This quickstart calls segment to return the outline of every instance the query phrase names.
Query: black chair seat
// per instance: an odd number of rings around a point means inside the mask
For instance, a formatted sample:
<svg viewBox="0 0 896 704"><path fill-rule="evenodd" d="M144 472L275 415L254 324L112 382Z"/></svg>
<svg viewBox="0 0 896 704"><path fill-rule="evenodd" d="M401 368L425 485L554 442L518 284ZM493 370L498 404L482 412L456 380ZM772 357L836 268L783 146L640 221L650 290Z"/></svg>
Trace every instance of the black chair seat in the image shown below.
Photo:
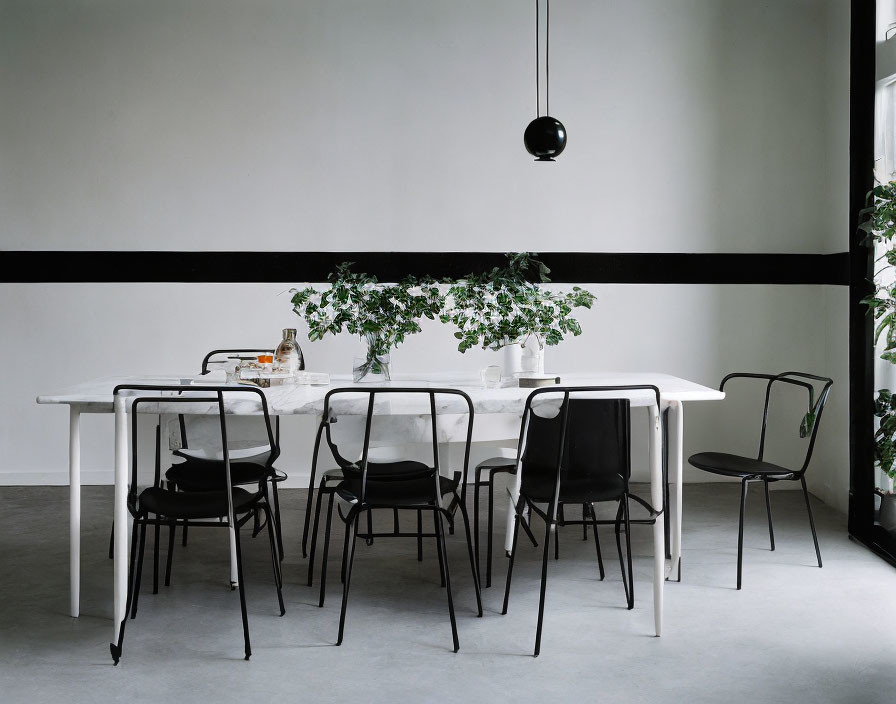
<svg viewBox="0 0 896 704"><path fill-rule="evenodd" d="M428 478L431 480L432 469L423 462L408 460L385 462L368 461L368 477L386 481L391 480L407 480L413 477ZM351 472L351 468L344 468L344 471Z"/></svg>
<svg viewBox="0 0 896 704"><path fill-rule="evenodd" d="M219 465L223 463L223 456L217 456L221 453L217 453L211 456L199 450L184 449L175 451L174 450L173 455L184 459L192 463L206 463ZM231 462L235 462L259 465L264 465L268 464L271 454L270 450L264 450L256 454L242 457L231 455Z"/></svg>
<svg viewBox="0 0 896 704"><path fill-rule="evenodd" d="M779 465L755 459L727 453L709 452L694 454L688 459L689 463L698 468L719 475L742 478L753 475L771 478L790 478L794 475L793 471Z"/></svg>
<svg viewBox="0 0 896 704"><path fill-rule="evenodd" d="M176 484L181 491L192 492L219 491L224 483L224 468L223 463L219 463L200 461L189 461L184 463L173 465L165 474L167 481ZM231 483L236 486L258 484L266 478L269 473L266 467L257 464L242 462L231 462Z"/></svg>
<svg viewBox="0 0 896 704"><path fill-rule="evenodd" d="M476 467L477 471L492 470L504 472L508 472L515 475L517 471L517 462L516 458L502 457L491 458L479 463Z"/></svg>
<svg viewBox="0 0 896 704"><path fill-rule="evenodd" d="M579 478L567 478L560 485L559 499L560 503L578 504L619 500L625 493L625 482L621 475L596 474ZM555 478L544 473L531 473L528 479L524 471L521 489L521 493L532 501L538 503L551 503L555 488Z"/></svg>
<svg viewBox="0 0 896 704"><path fill-rule="evenodd" d="M368 478L367 484L366 503L373 506L380 504L387 504L391 506L412 506L429 505L436 501L434 494L434 482L431 475L427 477L403 480L377 481ZM339 484L336 488L337 495L344 500L351 502L357 501L361 493L361 477L349 477ZM456 491L458 484L454 479L446 477L439 477L442 496Z"/></svg>
<svg viewBox="0 0 896 704"><path fill-rule="evenodd" d="M140 493L139 502L140 510L173 519L208 519L226 516L228 512L227 496L224 490L212 491L178 492L151 486ZM247 512L261 496L260 492L252 493L240 488L232 488L234 513L239 514Z"/></svg>

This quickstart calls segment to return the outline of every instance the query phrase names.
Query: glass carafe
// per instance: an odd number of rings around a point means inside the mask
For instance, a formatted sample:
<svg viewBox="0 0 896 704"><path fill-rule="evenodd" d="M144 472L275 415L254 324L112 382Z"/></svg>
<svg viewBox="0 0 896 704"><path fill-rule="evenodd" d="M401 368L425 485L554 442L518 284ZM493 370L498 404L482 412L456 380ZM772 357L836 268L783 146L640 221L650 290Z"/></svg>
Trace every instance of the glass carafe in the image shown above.
<svg viewBox="0 0 896 704"><path fill-rule="evenodd" d="M283 338L276 350L274 357L274 365L279 371L286 372L293 374L305 368L304 360L302 351L296 340L296 329L283 329Z"/></svg>

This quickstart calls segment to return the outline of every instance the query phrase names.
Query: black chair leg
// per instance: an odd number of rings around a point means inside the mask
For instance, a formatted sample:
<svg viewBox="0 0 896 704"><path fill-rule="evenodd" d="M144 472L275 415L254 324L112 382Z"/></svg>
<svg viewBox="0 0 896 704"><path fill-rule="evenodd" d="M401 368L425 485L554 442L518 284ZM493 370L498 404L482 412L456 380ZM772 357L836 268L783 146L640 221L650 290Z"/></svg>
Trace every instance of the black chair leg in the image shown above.
<svg viewBox="0 0 896 704"><path fill-rule="evenodd" d="M811 505L806 483L804 476L801 476L801 482L810 522L810 526L812 533L818 566L820 569L822 566L822 559L820 553Z"/></svg>
<svg viewBox="0 0 896 704"><path fill-rule="evenodd" d="M373 545L374 541L373 536L372 510L367 510L367 535L366 544L369 546Z"/></svg>
<svg viewBox="0 0 896 704"><path fill-rule="evenodd" d="M307 558L307 551L308 533L310 524L313 505L314 485L314 472L312 468L312 475L309 481L308 494L306 505L306 511L304 519L302 542L302 556Z"/></svg>
<svg viewBox="0 0 896 704"><path fill-rule="evenodd" d="M630 510L629 497L626 493L623 499L624 503L624 516L626 539L626 550L628 573L628 609L632 610L634 606L634 588L631 539Z"/></svg>
<svg viewBox="0 0 896 704"><path fill-rule="evenodd" d="M249 634L245 590L245 582L243 574L242 565L240 537L240 531L238 527L234 527L234 532L236 557L237 575L244 640L244 646L245 660L249 660L251 656L251 648Z"/></svg>
<svg viewBox="0 0 896 704"><path fill-rule="evenodd" d="M748 481L745 477L742 481L742 485L739 520L738 546L737 563L737 590L741 590L742 580L742 563L743 543L744 523L745 503L748 484Z"/></svg>
<svg viewBox="0 0 896 704"><path fill-rule="evenodd" d="M135 619L137 611L142 574L145 547L146 523L141 521L140 526L140 532L139 545L137 555L137 565L135 575L134 591L131 609L131 619Z"/></svg>
<svg viewBox="0 0 896 704"><path fill-rule="evenodd" d="M313 450L311 472L309 479L308 492L302 537L302 556L307 558L307 548L308 532L310 524L314 488L316 475L317 463L317 458L319 450L322 433L325 425L321 424L318 429Z"/></svg>
<svg viewBox="0 0 896 704"><path fill-rule="evenodd" d="M321 580L319 600L319 607L323 608L324 604L326 591L326 582L330 536L333 509L335 494L330 492L328 503L327 515L325 527L324 543L321 570Z"/></svg>
<svg viewBox="0 0 896 704"><path fill-rule="evenodd" d="M278 488L278 482L271 481L271 490L273 505L273 509L272 513L275 520L276 539L279 561L282 562L284 558L284 552L282 536L281 516L280 512Z"/></svg>
<svg viewBox="0 0 896 704"><path fill-rule="evenodd" d="M470 524L464 500L459 500L458 506L459 506L464 525L469 556L474 584L475 593L476 595L478 616L482 618L483 614L479 570L479 566L474 554Z"/></svg>
<svg viewBox="0 0 896 704"><path fill-rule="evenodd" d="M110 532L109 547L108 557L110 560L114 558L114 520L112 523L112 527Z"/></svg>
<svg viewBox="0 0 896 704"><path fill-rule="evenodd" d="M344 536L343 553L342 552L343 557L341 571L341 581L344 585L346 577L346 571L347 557L349 549L349 543L350 531L347 523ZM352 535L352 540L354 540L354 535Z"/></svg>
<svg viewBox="0 0 896 704"><path fill-rule="evenodd" d="M439 568L440 572L440 587L446 587L445 570L445 566L442 552L438 549L438 545L440 540L438 529L439 519L439 514L434 511L433 516L435 539L437 548Z"/></svg>
<svg viewBox="0 0 896 704"><path fill-rule="evenodd" d="M587 541L587 537L588 527L586 522L588 517L589 509L589 504L583 503L582 519L583 533L583 541Z"/></svg>
<svg viewBox="0 0 896 704"><path fill-rule="evenodd" d="M583 504L583 521L587 519L587 514L590 513L591 518L599 569L600 579L602 582L605 577L604 564L603 566L596 515L595 511L592 505L588 504Z"/></svg>
<svg viewBox="0 0 896 704"><path fill-rule="evenodd" d="M487 501L487 534L486 539L487 543L486 588L491 586L493 554L493 535L494 513L494 472L490 470L489 475Z"/></svg>
<svg viewBox="0 0 896 704"><path fill-rule="evenodd" d="M159 557L160 539L161 527L157 516L157 521L154 527L154 541L153 564L153 594L158 594L159 578Z"/></svg>
<svg viewBox="0 0 896 704"><path fill-rule="evenodd" d="M423 558L423 549L422 526L422 510L417 510L417 558L418 562L422 562Z"/></svg>
<svg viewBox="0 0 896 704"><path fill-rule="evenodd" d="M271 503L271 492L268 488L268 483L264 482L261 486L263 494L264 503L256 504L255 509L255 515L258 516L259 510L264 514L266 524L269 530L269 536L273 534L274 540L274 547L277 547L276 537L277 533L277 524L280 518L275 519L274 513ZM278 548L276 554L277 565L275 571L278 589L282 591L283 582L281 564L283 556ZM276 483L272 485L276 488Z"/></svg>
<svg viewBox="0 0 896 704"><path fill-rule="evenodd" d="M534 535L529 524L528 518L523 516L521 524L527 536L534 547L538 547L539 544Z"/></svg>
<svg viewBox="0 0 896 704"><path fill-rule="evenodd" d="M481 562L480 543L480 527L479 522L480 500L481 478L481 470L478 466L475 471L475 476L473 488L473 533L474 551L478 570ZM486 582L485 587L490 586L490 583Z"/></svg>
<svg viewBox="0 0 896 704"><path fill-rule="evenodd" d="M342 644L344 632L344 628L347 605L354 554L355 541L359 519L359 514L355 514L354 519L346 523L346 531L347 543L349 535L351 535L350 546L350 552L344 553L343 560L345 577L343 588L343 596L340 617L338 637L336 645L338 646Z"/></svg>
<svg viewBox="0 0 896 704"><path fill-rule="evenodd" d="M265 514L268 525L268 531L272 563L272 567L280 610L280 616L285 615L285 608L282 593L282 575L280 569L280 563L279 554L277 550L275 534L275 529L272 524L273 520L272 513L267 504L263 504L263 510Z"/></svg>
<svg viewBox="0 0 896 704"><path fill-rule="evenodd" d="M307 586L312 586L313 580L313 572L318 533L320 512L321 508L321 502L324 490L326 479L323 479L318 489L317 495L317 499L315 503L314 518L311 539L308 570L307 581Z"/></svg>
<svg viewBox="0 0 896 704"><path fill-rule="evenodd" d="M442 520L442 511L438 506L433 509L435 528L437 536L438 548L440 552L440 562L443 566L443 575L446 589L452 633L454 653L459 651L459 643L451 587L444 526Z"/></svg>
<svg viewBox="0 0 896 704"><path fill-rule="evenodd" d="M176 531L176 521L172 521L169 523L168 540L168 550L166 558L166 566L165 579L164 583L166 587L170 586L171 574Z"/></svg>
<svg viewBox="0 0 896 704"><path fill-rule="evenodd" d="M534 657L538 657L540 653L545 599L546 593L546 585L549 545L550 545L550 535L552 527L556 535L557 527L556 523L551 518L554 512L554 507L549 505L547 513L548 519L546 523L545 543L543 552L541 582L540 591L536 636L534 652Z"/></svg>
<svg viewBox="0 0 896 704"><path fill-rule="evenodd" d="M559 561L559 524L554 523L554 559ZM562 516L562 509L561 514Z"/></svg>
<svg viewBox="0 0 896 704"><path fill-rule="evenodd" d="M627 578L621 543L621 525L624 509L623 499L620 499L615 520L614 528L617 550L621 573L625 594L627 604L631 603L628 578Z"/></svg>
<svg viewBox="0 0 896 704"><path fill-rule="evenodd" d="M186 547L188 538L188 521L184 520L183 524L182 539L182 547Z"/></svg>
<svg viewBox="0 0 896 704"><path fill-rule="evenodd" d="M775 545L771 511L769 489L769 481L763 481L764 487L768 521L769 530L770 546L771 551L775 551Z"/></svg>
<svg viewBox="0 0 896 704"><path fill-rule="evenodd" d="M506 580L504 600L501 615L506 615L508 610L510 589L513 569L519 534L521 518L521 514L525 501L521 495L515 507L514 530Z"/></svg>
<svg viewBox="0 0 896 704"><path fill-rule="evenodd" d="M129 568L128 591L126 599L126 605L124 615L119 628L119 635L117 643L110 643L110 651L113 658L114 665L118 664L122 653L124 634L129 612L131 611L133 596L135 592L135 582L136 572L135 567L137 544L138 521L136 519L133 524L131 540Z"/></svg>

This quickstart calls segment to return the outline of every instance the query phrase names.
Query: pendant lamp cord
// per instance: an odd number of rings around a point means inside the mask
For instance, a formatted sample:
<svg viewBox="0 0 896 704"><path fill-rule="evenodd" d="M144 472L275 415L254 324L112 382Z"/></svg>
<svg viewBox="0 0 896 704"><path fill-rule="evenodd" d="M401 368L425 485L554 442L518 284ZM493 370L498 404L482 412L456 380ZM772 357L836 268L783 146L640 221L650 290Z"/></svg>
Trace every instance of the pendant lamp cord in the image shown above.
<svg viewBox="0 0 896 704"><path fill-rule="evenodd" d="M540 70L539 65L540 57L539 34L539 29L540 11L539 0L536 0L536 116L540 118Z"/></svg>
<svg viewBox="0 0 896 704"><path fill-rule="evenodd" d="M540 1L536 0L536 115L540 118L540 45L539 41L540 29ZM549 104L549 52L550 30L550 0L546 0L546 58L545 62L546 72L546 115L550 115Z"/></svg>

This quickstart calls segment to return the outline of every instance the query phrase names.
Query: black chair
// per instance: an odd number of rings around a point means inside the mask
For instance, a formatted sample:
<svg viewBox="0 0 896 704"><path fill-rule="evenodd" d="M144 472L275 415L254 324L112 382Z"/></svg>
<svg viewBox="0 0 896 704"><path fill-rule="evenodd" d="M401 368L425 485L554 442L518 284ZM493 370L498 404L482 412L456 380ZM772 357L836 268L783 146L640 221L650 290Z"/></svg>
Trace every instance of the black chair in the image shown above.
<svg viewBox="0 0 896 704"><path fill-rule="evenodd" d="M442 496L451 494L453 507L459 507L464 524L479 617L483 614L477 569L474 557L467 511L458 489L465 484L469 459L473 419L472 400L464 393L455 389L421 388L343 388L329 391L324 399L324 411L315 448L316 462L321 435L325 435L330 450L341 467L333 474L339 479L335 487L327 486L327 475L322 479L317 501L311 547L309 582L313 564L322 496L329 495L322 560L320 605L323 605L326 583L327 563L334 497L350 507L344 516L340 505L338 516L346 524L342 566L343 594L337 646L342 644L356 539L360 537L370 542L374 537L416 537L418 542L418 559L421 558L422 537L435 537L442 583L447 589L449 611L455 653L459 647L442 517L450 518L450 509L442 505ZM371 430L378 401L408 401L420 403L418 410L429 416L431 428L432 464L409 460L394 462L374 462L370 460ZM438 441L437 395L442 413L464 413L468 415L463 469L449 478L441 476ZM364 429L359 458L353 462L348 460L333 439L332 426L339 420L339 403L346 403L354 415L363 414ZM373 510L390 509L394 516L393 532L374 533L370 517ZM417 532L400 532L398 517L399 511L414 511L417 515ZM422 513L433 513L434 533L422 533ZM359 520L362 513L367 513L367 533L359 533Z"/></svg>
<svg viewBox="0 0 896 704"><path fill-rule="evenodd" d="M833 381L828 378L802 372L791 371L779 374L749 373L733 373L724 377L719 388L723 392L727 381L737 378L758 379L766 381L766 386L758 453L756 458L717 452L705 452L692 455L688 463L699 469L719 475L739 478L741 482L737 567L737 589L741 590L745 499L749 483L760 481L764 484L771 551L775 549L769 490L769 483L781 481L800 481L804 495L817 559L818 567L823 567L805 476L812 454L820 421ZM799 426L801 437L809 437L804 460L800 468L795 470L765 461L764 457L770 400L775 385L790 386L806 389L808 399L808 410ZM816 399L816 386L811 382L820 382L821 390Z"/></svg>
<svg viewBox="0 0 896 704"><path fill-rule="evenodd" d="M654 386L630 386L553 387L535 390L527 399L521 426L518 462L521 468L519 497L515 507L515 524L502 613L507 614L511 582L521 520L526 509L539 515L545 523L540 595L534 656L540 653L550 538L560 524L562 507L569 504L583 506L587 514L582 521L566 520L567 524L591 522L594 534L600 578L605 579L597 527L601 524L614 524L618 554L628 610L634 607L630 528L633 523L654 523L658 513L642 499L630 493L631 460L630 439L630 401L626 398L595 398L593 392L648 391L655 395L658 409L660 404L659 390ZM617 500L619 505L614 521L597 520L593 503ZM649 518L636 520L630 518L629 499L635 500L648 510ZM627 560L623 560L620 533L624 522Z"/></svg>
<svg viewBox="0 0 896 704"><path fill-rule="evenodd" d="M319 426L314 445L307 496L302 538L302 555L307 558L309 536L312 543L308 573L308 587L313 584L314 545L317 534L316 522L319 518L322 496L333 492L340 481L344 479L343 468L352 466L354 463L343 456L345 452L340 452L332 433L332 425L328 423ZM369 460L370 472L390 474L420 471L424 464L407 460L395 462ZM322 471L318 491L318 498L315 509L314 499L320 453L321 441L324 435L336 467ZM446 517L450 534L454 534L454 518L459 502L452 498ZM422 561L423 538L433 536L422 532L422 511L418 515L418 561ZM372 545L374 537L372 527L372 512L367 512L368 534L367 543ZM398 514L396 509L393 514L395 528L391 536L398 532ZM460 499L466 500L466 485L461 487ZM445 494L452 493L455 487L446 486ZM315 518L315 528L311 524L313 514ZM360 447L357 447L357 457L360 457ZM323 593L319 605L323 605Z"/></svg>
<svg viewBox="0 0 896 704"><path fill-rule="evenodd" d="M318 496L317 507L315 511L314 495L318 470L320 444L325 428L322 424L318 429L313 452L313 459L309 478L302 538L302 555L307 558L309 537L316 541L316 534L311 524L313 514L317 517L320 511L320 495ZM336 453L334 457L337 467L326 470L322 473L320 484L317 488L325 494L331 493L344 477L342 469L352 463ZM414 467L412 461L390 462L379 462L369 461L370 467L376 471L399 472L407 470L413 471ZM446 517L450 534L454 534L454 518L458 503L452 499ZM422 525L418 532L418 560L422 561L423 538L432 536L422 533ZM308 586L312 586L314 548L312 544L311 553L312 558L308 572ZM327 443L332 451L336 446L332 441L327 425ZM466 488L464 485L461 489L461 497L465 498ZM372 544L374 535L366 539L368 544ZM368 523L372 524L372 517L368 512ZM396 512L394 519L397 527L398 516ZM422 521L422 511L417 522ZM373 532L371 527L368 532Z"/></svg>
<svg viewBox="0 0 896 704"><path fill-rule="evenodd" d="M220 485L222 468L220 448L211 452L210 443L203 442L202 435L213 435L213 419L201 416L191 418L182 414L178 418L178 426L176 430L180 440L180 448L172 453L186 462L172 466L166 473L166 479L175 488L185 491L205 491ZM271 505L279 557L282 562L284 556L279 501L278 484L287 479L287 475L273 466L276 457L266 439L262 438L257 443L245 442L238 460L233 456L231 461L232 478L235 486L252 486L264 479L271 487ZM274 354L271 348L231 348L211 351L203 358L200 374L205 375L210 371L210 366L246 356L254 357L260 354ZM280 417L274 416L274 438L278 449L280 438ZM189 521L183 523L182 544L186 547ZM262 526L256 526L255 535Z"/></svg>
<svg viewBox="0 0 896 704"><path fill-rule="evenodd" d="M128 509L133 519L126 615L120 626L118 642L109 645L115 665L121 657L127 616L136 617L141 579L147 525L156 526L156 536L161 525L169 526L168 574L170 574L174 529L178 521L192 520L194 526L234 528L236 565L243 627L245 660L251 655L240 542L240 528L259 511L265 514L271 553L271 558L281 617L285 612L281 588L282 581L267 493L267 482L263 476L252 491L233 486L225 410L225 394L245 395L250 402L256 396L271 447L276 450L266 398L258 388L221 386L213 387L133 385L123 385L115 388L115 396L125 393L136 395L129 400L131 408L131 468L127 502ZM219 425L222 459L219 485L209 490L184 492L162 486L159 463L155 464L154 480L151 486L138 493L138 419L141 406L157 407L160 413L173 406L189 411L188 405L208 407L208 403L217 406L215 417ZM155 442L159 442L160 430L157 425ZM139 528L139 548L137 542Z"/></svg>

